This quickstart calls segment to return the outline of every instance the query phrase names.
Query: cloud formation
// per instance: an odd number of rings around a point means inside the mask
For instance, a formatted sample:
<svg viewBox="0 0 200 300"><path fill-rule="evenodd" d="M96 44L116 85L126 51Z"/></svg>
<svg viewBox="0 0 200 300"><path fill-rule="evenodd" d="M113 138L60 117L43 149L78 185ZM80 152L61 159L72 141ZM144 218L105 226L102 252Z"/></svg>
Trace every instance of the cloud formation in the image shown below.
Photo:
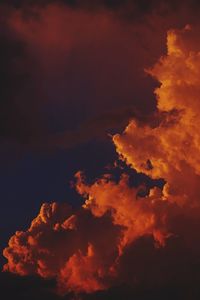
<svg viewBox="0 0 200 300"><path fill-rule="evenodd" d="M198 188L200 171L199 158L199 116L198 112L199 108L199 41L198 37L199 33L199 29L191 29L189 25L183 30L172 30L168 32L167 46L168 50L168 55L160 60L149 72L159 80L162 85L155 91L158 101L157 108L165 116L158 127L153 128L148 125L140 128L135 121L131 122L125 130L124 135L115 135L113 139L118 153L126 159L127 163L132 165L138 172L142 172L154 178L164 178L167 182L165 189L166 197L174 198L174 201L186 202L194 205L198 200L197 194ZM138 143L141 143L142 149L138 147Z"/></svg>
<svg viewBox="0 0 200 300"><path fill-rule="evenodd" d="M190 283L192 277L199 273L193 266L198 265L200 246L198 233L200 226L200 210L199 197L200 169L199 154L200 150L199 117L199 70L200 58L199 29L187 25L183 30L169 30L167 38L167 54L161 58L149 72L160 82L160 87L155 90L158 111L156 123L144 124L135 120L130 122L123 133L113 136L113 141L120 158L137 171L145 174L154 179L164 179L166 183L163 188L153 187L149 191L144 185L137 187L130 186L128 175L124 173L118 181L114 181L110 174L106 174L94 183L88 184L80 172L76 174L76 189L85 199L85 203L79 211L74 211L66 204L55 203L42 205L39 215L32 222L27 231L18 232L10 239L8 247L3 252L8 261L3 270L23 275L37 274L45 278L56 278L59 292L64 295L69 292L80 293L92 293L124 283L134 286L143 284L159 288L160 286L174 283L180 286L186 283Z"/></svg>

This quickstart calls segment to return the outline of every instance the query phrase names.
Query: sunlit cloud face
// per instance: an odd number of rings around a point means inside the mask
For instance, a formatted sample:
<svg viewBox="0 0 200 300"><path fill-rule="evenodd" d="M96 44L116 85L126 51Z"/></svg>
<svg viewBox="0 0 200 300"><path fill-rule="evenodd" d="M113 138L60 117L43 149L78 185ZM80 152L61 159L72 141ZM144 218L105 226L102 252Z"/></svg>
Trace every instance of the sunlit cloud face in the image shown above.
<svg viewBox="0 0 200 300"><path fill-rule="evenodd" d="M198 201L199 167L199 125L199 50L198 29L191 29L189 25L183 30L173 30L169 31L167 41L168 55L162 58L149 72L159 80L162 85L155 91L158 101L157 107L160 113L165 116L158 127L152 128L150 126L138 127L134 121L129 124L123 135L117 135L113 137L118 151L138 172L143 172L152 177L163 178L168 181L164 192L173 197L177 197L176 201L186 202L191 205ZM137 146L140 142L142 146L142 150ZM151 161L151 166L147 166L147 161Z"/></svg>
<svg viewBox="0 0 200 300"><path fill-rule="evenodd" d="M76 173L76 191L86 199L84 205L77 211L72 210L67 204L43 204L37 217L32 222L27 231L19 231L10 239L8 247L3 252L8 261L4 266L4 270L22 275L35 274L45 278L56 278L58 286L58 293L65 294L69 292L80 293L93 293L125 282L132 285L142 282L154 285L168 284L177 281L180 285L188 281L192 273L191 266L198 260L200 247L198 232L200 228L200 204L199 200L200 168L199 155L200 151L199 114L199 77L200 56L199 29L187 26L182 30L169 30L167 37L167 54L161 58L148 72L160 82L160 87L155 90L157 100L158 118L157 123L144 125L134 120L130 121L124 132L113 136L113 141L120 158L138 172L142 172L152 178L162 178L165 182L164 187L154 187L147 191L142 196L140 192L141 188L145 189L144 185L137 188L130 186L129 177L125 172L117 182L112 179L111 174L106 174L91 184L87 184L82 172ZM182 271L188 268L188 274ZM184 260L187 255L188 261ZM148 268L144 270L146 264Z"/></svg>

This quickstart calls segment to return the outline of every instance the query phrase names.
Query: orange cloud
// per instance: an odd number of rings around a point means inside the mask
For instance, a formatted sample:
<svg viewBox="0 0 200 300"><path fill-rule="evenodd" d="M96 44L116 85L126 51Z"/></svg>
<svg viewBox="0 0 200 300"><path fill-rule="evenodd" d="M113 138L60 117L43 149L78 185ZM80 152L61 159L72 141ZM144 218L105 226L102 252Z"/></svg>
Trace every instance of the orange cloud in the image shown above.
<svg viewBox="0 0 200 300"><path fill-rule="evenodd" d="M8 247L4 251L4 256L8 259L8 263L4 265L4 271L12 272L23 276L37 274L44 278L57 278L60 292L65 293L69 291L90 292L101 289L107 285L106 278L110 276L110 270L117 256L117 249L118 239L120 235L120 227L113 225L111 220L108 215L101 218L95 218L86 210L74 213L66 203L59 203L43 204L37 217L33 220L29 229L25 232L19 231L10 239ZM110 242L110 246L107 248L107 238Z"/></svg>
<svg viewBox="0 0 200 300"><path fill-rule="evenodd" d="M10 239L8 247L4 251L4 256L8 259L8 263L4 266L4 270L24 275L31 274L37 274L46 278L56 277L58 284L58 289L63 294L68 292L83 293L92 293L96 291L105 289L125 281L134 284L141 280L152 284L177 280L183 283L187 277L181 266L185 263L184 258L188 257L187 266L191 265L193 258L195 264L198 259L200 247L198 238L200 210L199 197L200 172L199 93L200 79L199 69L200 61L199 48L199 30L187 26L182 30L172 30L168 32L167 44L168 52L149 72L162 84L155 91L157 99L158 119L154 124L142 124L132 120L122 134L114 135L113 140L120 158L137 171L142 172L152 178L163 178L166 183L163 188L153 187L142 196L140 192L141 187L130 187L128 175L124 173L118 182L112 180L110 174L106 174L95 182L91 184L87 184L81 172L76 174L76 190L85 198L85 202L80 210L74 211L66 204L44 204L40 212L27 231L23 232L18 232ZM145 262L149 268L145 271Z"/></svg>
<svg viewBox="0 0 200 300"><path fill-rule="evenodd" d="M154 178L164 178L167 182L165 190L166 197L172 198L183 203L186 201L192 204L198 199L197 194L199 181L200 169L199 153L200 149L199 120L199 64L200 64L199 51L200 44L198 39L199 31L198 29L193 30L187 25L184 30L172 30L168 32L167 44L168 52L166 56L161 58L157 64L148 72L159 80L161 85L155 92L158 101L157 106L160 113L165 113L166 117L160 122L159 126L153 127L147 125L142 127L137 125L135 121L130 122L122 135L115 135L113 138L118 153L139 172L142 172ZM149 160L151 167L147 163Z"/></svg>
<svg viewBox="0 0 200 300"><path fill-rule="evenodd" d="M78 179L77 185L77 189L79 193L87 197L83 208L88 209L97 217L101 217L107 213L110 213L114 224L119 225L123 227L123 234L119 246L119 253L123 252L123 248L138 238L144 235L154 235L155 241L164 246L164 241L168 234L166 230L166 222L168 207L168 202L162 201L162 191L157 188L152 189L148 197L143 198L138 195L140 188L130 188L128 182L128 176L124 175L123 174L118 184L106 177L97 181L92 186L85 185L80 173L76 174Z"/></svg>
<svg viewBox="0 0 200 300"><path fill-rule="evenodd" d="M71 257L63 268L60 273L59 282L59 288L62 293L66 294L66 285L70 292L71 291L91 293L97 291L106 289L106 285L103 283L103 279L106 274L105 273L103 261L99 259L96 255L94 248L91 243L90 245L89 243L88 248L86 255L83 255L80 250Z"/></svg>

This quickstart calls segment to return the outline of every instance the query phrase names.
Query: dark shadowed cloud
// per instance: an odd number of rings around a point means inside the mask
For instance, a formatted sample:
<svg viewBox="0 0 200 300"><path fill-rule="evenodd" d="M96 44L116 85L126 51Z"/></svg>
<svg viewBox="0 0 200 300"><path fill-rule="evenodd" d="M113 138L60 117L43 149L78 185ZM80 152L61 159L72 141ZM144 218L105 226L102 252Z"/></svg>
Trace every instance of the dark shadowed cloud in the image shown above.
<svg viewBox="0 0 200 300"><path fill-rule="evenodd" d="M116 131L123 129L125 120L135 116L138 111L143 114L149 114L155 110L155 100L152 93L156 83L144 73L144 69L152 65L161 54L165 52L165 44L166 30L172 26L182 26L195 19L195 15L188 14L188 10L192 11L192 5L187 7L186 3L175 3L156 1L104 1L74 1L71 5L67 1L33 2L20 2L17 8L11 6L12 0L9 5L2 5L1 32L1 120L1 137L14 138L23 143L28 143L36 138L48 139L51 134L56 134L52 139L52 144L58 133L65 135L69 140L64 142L65 147L75 144L99 135L105 136L112 129ZM177 12L181 16L177 19Z"/></svg>

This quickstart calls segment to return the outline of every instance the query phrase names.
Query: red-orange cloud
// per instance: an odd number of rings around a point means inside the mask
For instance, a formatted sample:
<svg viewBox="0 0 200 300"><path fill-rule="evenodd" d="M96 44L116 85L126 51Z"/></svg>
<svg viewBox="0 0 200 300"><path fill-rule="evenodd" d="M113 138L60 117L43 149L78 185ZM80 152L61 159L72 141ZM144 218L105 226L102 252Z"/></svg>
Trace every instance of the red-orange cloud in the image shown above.
<svg viewBox="0 0 200 300"><path fill-rule="evenodd" d="M24 275L29 274L37 274L46 278L56 277L58 284L58 288L62 294L69 292L79 293L83 292L90 293L107 288L125 281L132 285L142 281L152 284L161 284L175 280L184 283L187 279L187 274L183 273L184 258L188 256L187 267L198 261L200 246L198 234L200 227L200 208L199 199L200 167L199 155L200 151L199 116L199 71L200 57L199 30L188 26L181 30L172 30L168 32L167 45L168 52L149 72L162 84L156 90L157 103L159 119L155 125L143 125L135 121L131 121L123 133L114 136L113 140L121 159L139 172L143 172L151 178L163 178L166 182L163 188L154 187L142 197L139 188L130 187L127 174L123 174L117 183L107 174L92 184L87 184L83 176L80 172L76 174L76 189L85 199L85 203L79 211L73 211L65 204L44 204L40 212L27 231L23 232L18 232L10 239L8 247L4 251L4 256L8 259L8 263L4 266L4 270ZM149 269L145 271L145 261Z"/></svg>
<svg viewBox="0 0 200 300"><path fill-rule="evenodd" d="M159 80L162 85L155 91L158 101L157 107L159 111L166 114L166 118L155 128L148 126L140 127L134 120L129 124L122 135L115 135L113 139L117 150L120 155L139 172L143 172L148 175L154 178L164 178L167 182L164 190L165 196L171 198L175 201L192 205L198 204L198 190L200 170L199 153L200 148L199 123L199 62L199 50L200 45L198 37L200 33L198 29L191 29L189 25L183 30L172 30L168 32L167 44L168 52L167 56L162 58L149 72ZM148 160L152 163L150 168L146 165Z"/></svg>
<svg viewBox="0 0 200 300"><path fill-rule="evenodd" d="M29 229L25 232L19 231L10 239L8 247L4 251L4 256L8 259L8 263L4 267L4 271L8 271L22 275L32 275L37 274L45 278L52 278L56 277L58 279L60 292L65 293L68 291L91 292L101 289L104 289L107 285L106 280L110 275L110 269L114 263L117 256L117 249L118 239L120 235L120 227L113 225L111 220L108 215L101 218L94 218L91 213L85 211L81 211L74 214L68 205L64 203L60 204L56 203L48 204L47 203L42 205L40 212L37 217L33 220ZM111 242L107 248L107 240ZM105 225L107 229L105 233Z"/></svg>

